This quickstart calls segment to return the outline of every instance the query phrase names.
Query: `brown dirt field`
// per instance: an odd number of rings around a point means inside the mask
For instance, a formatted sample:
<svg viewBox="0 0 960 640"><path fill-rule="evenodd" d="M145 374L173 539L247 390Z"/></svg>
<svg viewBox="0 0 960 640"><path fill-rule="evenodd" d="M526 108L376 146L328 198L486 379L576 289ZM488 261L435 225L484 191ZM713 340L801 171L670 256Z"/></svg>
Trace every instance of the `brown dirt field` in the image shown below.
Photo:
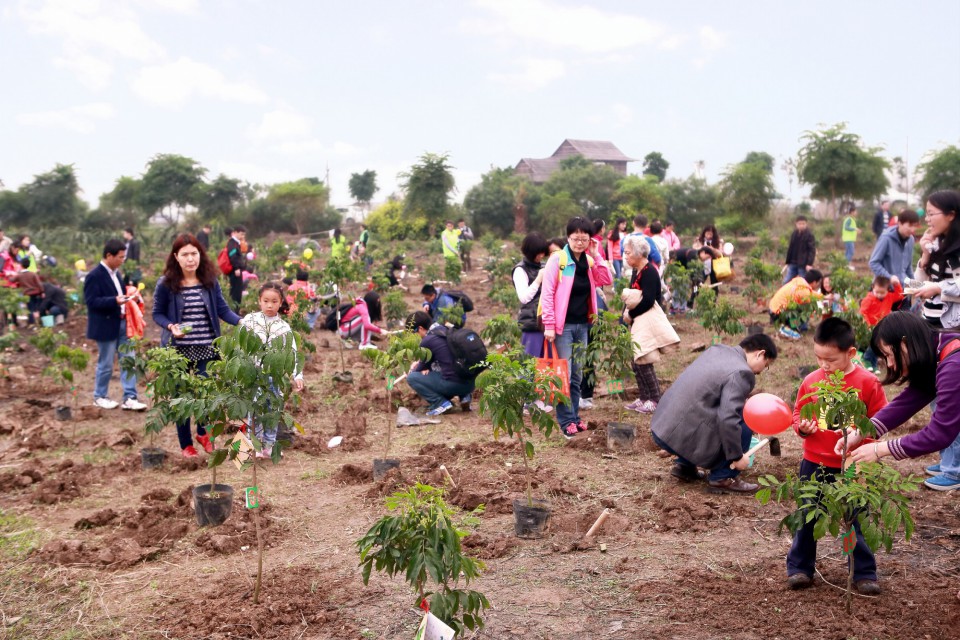
<svg viewBox="0 0 960 640"><path fill-rule="evenodd" d="M914 539L877 556L884 594L877 598L855 597L853 616L843 613L845 569L838 541L821 541L816 587L797 593L784 588L784 559L791 540L776 531L784 510L749 497L707 494L703 485L677 483L649 438L650 417L633 414L624 419L638 426L634 448L607 452L605 424L616 419L619 398L599 398L598 408L585 414L593 429L571 440L535 438L533 493L551 504L552 516L543 539L518 539L513 532L512 501L524 494L525 482L518 444L493 440L490 424L475 413L449 412L439 425L393 429L391 454L402 466L374 483L370 460L381 457L389 424L384 387L355 349L344 353L356 382L350 386L331 381L340 363L331 334L317 330L314 341L328 340L310 361L299 418L307 430L279 465L266 464L260 473L262 526L266 542L262 603L251 604L257 552L251 513L244 508L242 488L251 482L231 465L222 466L217 479L235 487L233 514L220 528L199 528L193 516L190 488L210 481L203 461L180 460L173 427L158 438L170 455L162 469L146 472L139 468L143 415L84 408L74 423L56 422L51 411L59 389L40 376L39 357L30 345L6 356L8 376L0 378L0 638L411 638L419 619L412 594L401 580L374 575L366 587L361 583L355 542L385 511L382 497L417 480L441 486L440 464L446 465L458 487L448 491L448 502L466 511L485 505L479 526L463 541L466 549L487 563L484 575L470 586L484 592L492 604L484 629L466 637L506 639L658 638L671 639L936 639L956 637L960 619L960 508L954 495L923 490L912 496L917 529ZM797 385L797 366L814 364L810 336L795 344L777 341L785 353L759 381L758 388L790 399ZM674 319L685 344L676 356L656 368L665 387L696 355L689 346L712 338L689 317ZM800 440L785 433L781 459L761 454L747 477L770 473L781 477L799 467ZM485 273L476 269L461 285L485 308ZM595 541L584 544L582 535L605 507L613 511ZM920 473L934 458L893 463L903 472ZM80 381L80 403L89 404L94 364ZM83 317L66 324L73 343L83 345ZM420 406L404 384L399 397L408 409ZM501 309L470 315L474 328ZM333 451L325 443L336 434L345 438Z"/></svg>

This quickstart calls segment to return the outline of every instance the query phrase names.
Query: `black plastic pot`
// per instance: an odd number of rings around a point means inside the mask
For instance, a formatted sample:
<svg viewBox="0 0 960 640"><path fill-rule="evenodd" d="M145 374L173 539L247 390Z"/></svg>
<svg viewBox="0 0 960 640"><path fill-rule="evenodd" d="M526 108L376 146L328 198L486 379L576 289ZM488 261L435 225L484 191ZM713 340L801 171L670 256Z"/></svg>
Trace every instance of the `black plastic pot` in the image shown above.
<svg viewBox="0 0 960 640"><path fill-rule="evenodd" d="M72 411L70 406L58 406L54 408L55 418L59 421L72 421Z"/></svg>
<svg viewBox="0 0 960 640"><path fill-rule="evenodd" d="M628 449L633 447L635 440L636 433L635 426L631 424L614 422L607 424L606 428L607 440L607 449Z"/></svg>
<svg viewBox="0 0 960 640"><path fill-rule="evenodd" d="M373 459L373 476L374 480L379 480L391 470L400 467L400 459Z"/></svg>
<svg viewBox="0 0 960 640"><path fill-rule="evenodd" d="M165 460L167 453L164 449L153 447L146 447L141 449L141 463L142 469L147 470L157 468L161 466Z"/></svg>
<svg viewBox="0 0 960 640"><path fill-rule="evenodd" d="M234 490L230 485L219 484L213 485L211 493L211 485L207 484L194 487L193 492L196 519L199 526L217 526L223 523L230 515L232 511Z"/></svg>
<svg viewBox="0 0 960 640"><path fill-rule="evenodd" d="M332 377L334 381L346 383L353 383L353 375L351 371L343 371L341 372L335 372Z"/></svg>
<svg viewBox="0 0 960 640"><path fill-rule="evenodd" d="M541 537L548 521L550 516L550 511L546 502L542 500L533 500L533 506L529 505L525 499L516 499L513 503L513 509L515 520L515 532L518 537L525 537L536 538Z"/></svg>

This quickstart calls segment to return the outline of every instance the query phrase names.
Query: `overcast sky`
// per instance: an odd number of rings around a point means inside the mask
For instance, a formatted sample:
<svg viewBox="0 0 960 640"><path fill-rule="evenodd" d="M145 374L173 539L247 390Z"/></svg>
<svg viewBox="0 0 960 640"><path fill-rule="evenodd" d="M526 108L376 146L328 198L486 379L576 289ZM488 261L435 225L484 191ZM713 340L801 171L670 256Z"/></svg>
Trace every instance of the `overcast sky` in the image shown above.
<svg viewBox="0 0 960 640"><path fill-rule="evenodd" d="M777 182L782 192L798 200L804 190L788 183L779 163L796 154L803 131L843 120L870 145L883 145L889 157L908 155L912 167L926 151L960 142L960 6L957 0L658 1L478 0L335 1L281 0L0 0L0 144L0 179L12 189L59 163L75 165L84 196L93 206L121 175L140 176L152 155L171 152L192 157L209 170L261 184L329 174L334 204L349 203L347 182L352 171L377 170L381 200L396 189L397 176L425 152L448 152L456 173L459 200L492 166L514 166L521 157L548 157L565 138L609 140L634 159L659 150L670 163L669 177L687 177L703 159L710 182L750 150L766 151L778 159Z"/></svg>

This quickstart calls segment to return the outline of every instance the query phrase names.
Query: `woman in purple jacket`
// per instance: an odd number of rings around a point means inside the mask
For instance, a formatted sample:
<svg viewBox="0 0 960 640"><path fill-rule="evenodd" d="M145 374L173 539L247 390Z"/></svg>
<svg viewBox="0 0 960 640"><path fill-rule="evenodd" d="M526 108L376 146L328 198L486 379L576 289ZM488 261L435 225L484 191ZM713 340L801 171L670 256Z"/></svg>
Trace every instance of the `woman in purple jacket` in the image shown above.
<svg viewBox="0 0 960 640"><path fill-rule="evenodd" d="M871 418L879 437L902 425L936 399L936 404L928 424L919 431L899 438L877 442L872 445L856 448L863 437L855 429L848 429L848 447L853 448L848 457L856 462L872 462L888 455L896 459L914 458L939 451L951 444L960 432L960 333L935 332L922 318L905 311L897 311L882 319L872 332L871 347L886 363L886 373L882 384L907 384L906 388L886 406ZM842 454L843 438L837 444L837 455Z"/></svg>

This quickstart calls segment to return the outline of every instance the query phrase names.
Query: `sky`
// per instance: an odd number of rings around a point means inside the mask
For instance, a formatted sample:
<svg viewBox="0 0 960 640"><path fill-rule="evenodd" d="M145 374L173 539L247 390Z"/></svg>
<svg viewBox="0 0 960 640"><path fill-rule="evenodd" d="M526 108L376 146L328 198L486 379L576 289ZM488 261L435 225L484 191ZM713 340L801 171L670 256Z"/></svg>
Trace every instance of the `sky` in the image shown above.
<svg viewBox="0 0 960 640"><path fill-rule="evenodd" d="M710 183L750 151L764 151L777 158L776 183L783 196L798 202L808 189L788 180L780 165L798 152L804 132L840 122L889 157L907 157L911 168L929 151L960 142L960 3L955 0L660 1L476 0L335 1L293 0L0 0L0 180L11 190L60 163L74 165L85 198L93 207L121 175L139 177L154 154L185 154L206 167L209 179L221 174L263 184L329 175L332 204L348 205L350 173L373 169L378 175L377 202L398 190L398 176L426 152L450 154L459 200L492 167L512 167L523 157L548 158L565 138L610 140L635 161L628 171L640 174L644 155L657 150L670 162L668 177L686 178L702 159Z"/></svg>

